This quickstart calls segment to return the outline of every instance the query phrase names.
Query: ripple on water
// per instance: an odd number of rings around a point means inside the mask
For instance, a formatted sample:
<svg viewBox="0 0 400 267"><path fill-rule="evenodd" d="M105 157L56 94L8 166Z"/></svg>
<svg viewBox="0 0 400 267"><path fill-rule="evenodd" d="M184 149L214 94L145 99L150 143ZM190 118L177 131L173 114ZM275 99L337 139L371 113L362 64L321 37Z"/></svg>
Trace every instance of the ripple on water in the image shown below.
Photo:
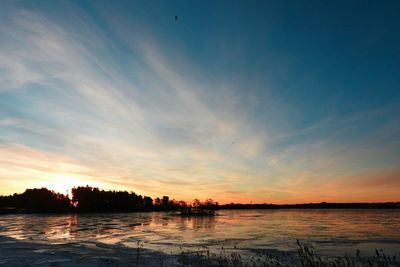
<svg viewBox="0 0 400 267"><path fill-rule="evenodd" d="M237 211L218 211L219 216L211 217L185 218L162 212L116 214L44 215L10 215L0 216L0 234L15 238L52 243L64 243L93 241L106 244L123 244L129 247L136 247L139 240L146 248L169 252L181 247L190 248L197 248L201 246L207 246L213 248L224 246L228 248L236 246L243 250L272 249L283 251L296 250L296 239L309 242L315 246L318 251L329 254L340 252L346 252L353 253L357 249L374 253L374 246L390 251L400 250L400 210L241 210Z"/></svg>

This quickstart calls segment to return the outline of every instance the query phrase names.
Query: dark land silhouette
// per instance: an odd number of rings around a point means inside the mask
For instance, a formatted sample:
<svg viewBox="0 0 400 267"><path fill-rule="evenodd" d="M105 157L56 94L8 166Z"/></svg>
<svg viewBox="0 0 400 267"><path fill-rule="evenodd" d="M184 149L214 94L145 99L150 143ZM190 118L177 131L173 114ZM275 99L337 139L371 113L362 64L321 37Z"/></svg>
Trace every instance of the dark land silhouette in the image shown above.
<svg viewBox="0 0 400 267"><path fill-rule="evenodd" d="M290 204L235 204L235 203L220 205L211 199L202 202L196 198L191 204L184 201L171 200L168 196L152 199L151 197L138 195L133 192L121 191L101 190L95 187L86 186L72 188L72 199L67 195L57 193L46 188L36 189L27 189L24 193L5 196L0 196L0 213L39 213L106 212L126 212L149 211L173 211L191 208L199 208L212 210L217 209L400 209L400 202L370 203L328 203L324 202L320 203Z"/></svg>
<svg viewBox="0 0 400 267"><path fill-rule="evenodd" d="M0 213L22 213L27 212L48 213L57 212L61 213L76 212L125 212L148 211L172 211L180 209L185 209L189 207L197 207L211 209L216 209L219 205L211 199L207 199L204 203L196 199L190 204L184 201L171 200L168 196L159 197L152 199L151 197L138 195L133 192L122 191L102 190L95 187L86 186L84 187L76 187L71 190L72 198L67 195L57 193L46 188L36 189L27 189L24 193L5 196L0 196Z"/></svg>
<svg viewBox="0 0 400 267"><path fill-rule="evenodd" d="M400 202L392 202L370 203L332 203L322 202L320 203L314 203L292 204L238 204L232 203L223 205L218 208L224 209L400 209Z"/></svg>

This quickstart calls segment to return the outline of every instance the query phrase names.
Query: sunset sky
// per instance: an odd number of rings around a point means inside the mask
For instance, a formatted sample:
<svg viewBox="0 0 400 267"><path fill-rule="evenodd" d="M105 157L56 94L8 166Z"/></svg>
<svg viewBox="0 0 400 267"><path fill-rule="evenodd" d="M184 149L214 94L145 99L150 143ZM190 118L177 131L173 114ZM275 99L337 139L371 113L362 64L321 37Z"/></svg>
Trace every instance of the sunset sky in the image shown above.
<svg viewBox="0 0 400 267"><path fill-rule="evenodd" d="M172 198L186 200L212 198L222 203L237 202L297 203L301 202L400 201L400 1L41 1L35 1L1 1L0 16L0 194L23 192L26 188L45 187L64 193L74 185L91 185L106 189L127 190L153 197L168 195Z"/></svg>

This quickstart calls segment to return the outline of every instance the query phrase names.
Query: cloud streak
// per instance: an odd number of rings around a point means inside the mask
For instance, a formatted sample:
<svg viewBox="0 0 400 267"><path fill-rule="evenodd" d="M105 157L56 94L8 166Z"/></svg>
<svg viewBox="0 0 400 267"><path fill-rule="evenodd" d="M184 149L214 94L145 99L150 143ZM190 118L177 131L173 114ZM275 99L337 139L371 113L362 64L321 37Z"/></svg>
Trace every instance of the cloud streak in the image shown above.
<svg viewBox="0 0 400 267"><path fill-rule="evenodd" d="M44 11L11 8L0 27L0 143L1 147L0 176L3 194L48 184L56 188L62 177L69 177L71 183L90 184L111 188L124 188L152 196L168 194L175 198L189 200L195 197L212 197L220 201L232 201L289 202L305 200L350 200L344 196L335 196L329 186L325 194L316 194L332 182L337 190L356 187L351 183L334 181L362 181L358 174L380 170L376 177L393 181L393 173L389 171L399 161L399 123L384 111L375 115L383 123L372 130L366 126L373 116L364 114L350 122L338 117L323 117L313 125L297 127L288 115L290 102L274 95L273 86L266 85L262 94L244 90L241 79L227 80L223 72L216 74L212 80L179 50L165 48L156 32L149 31L145 36L120 33L121 21L112 16L99 16L96 21L77 6L69 6L74 28ZM378 195L368 193L380 186L374 182L367 182L360 192L378 201ZM358 140L350 138L358 132L352 126L358 126L371 132ZM258 87L257 83L249 82L245 87ZM96 27L99 21L108 28Z"/></svg>

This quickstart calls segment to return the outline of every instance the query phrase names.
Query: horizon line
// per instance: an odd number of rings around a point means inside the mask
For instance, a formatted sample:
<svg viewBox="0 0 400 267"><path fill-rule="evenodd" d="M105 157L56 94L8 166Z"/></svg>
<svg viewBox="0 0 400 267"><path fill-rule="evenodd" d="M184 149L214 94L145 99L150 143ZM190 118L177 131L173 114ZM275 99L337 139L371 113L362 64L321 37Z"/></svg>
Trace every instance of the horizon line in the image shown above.
<svg viewBox="0 0 400 267"><path fill-rule="evenodd" d="M236 205L246 205L250 206L265 205L286 206L309 205L318 205L322 204L326 205L333 204L372 204L370 205L377 204L400 204L400 199L395 201L376 201L368 202L357 201L347 202L325 201L294 203L263 202L252 203L254 202L250 201L250 203L240 202L224 202L218 205L221 206ZM96 188L101 191L106 191L125 192L137 194L132 190L122 190L104 189L94 186L87 185L85 186L75 186L66 191L68 193L63 193L56 190L50 189L46 187L41 187L27 188L22 192L19 193L17 192L7 195L0 194L0 197L4 197L11 196L15 194L22 194L28 190L37 189L46 189L55 193L63 195L67 197L72 200L71 192L73 188L86 187ZM221 203L220 202L211 198L207 198L204 200L211 199L217 203ZM198 197L194 197L192 201L184 201L190 203L194 201ZM156 197L149 197L153 199L160 198L160 196ZM172 200L177 201L181 201L183 200L178 200L172 197ZM148 197L144 193L142 197ZM168 194L163 194L163 196L168 196Z"/></svg>

